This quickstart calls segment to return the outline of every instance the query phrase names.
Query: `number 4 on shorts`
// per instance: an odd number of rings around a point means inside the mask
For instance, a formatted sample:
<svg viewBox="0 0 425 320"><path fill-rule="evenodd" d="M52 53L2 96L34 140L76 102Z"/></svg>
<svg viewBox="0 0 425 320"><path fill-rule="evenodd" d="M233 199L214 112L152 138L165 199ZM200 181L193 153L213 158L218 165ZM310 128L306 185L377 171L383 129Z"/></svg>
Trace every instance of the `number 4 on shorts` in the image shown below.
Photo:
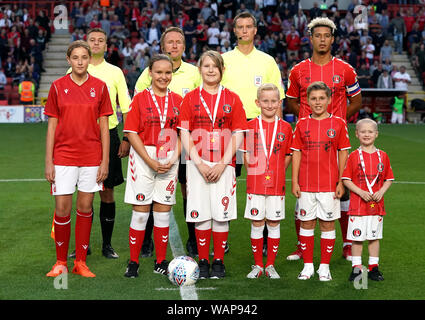
<svg viewBox="0 0 425 320"><path fill-rule="evenodd" d="M166 191L169 191L171 195L172 193L173 195L173 193L175 189L174 182L172 179L168 185L166 189Z"/></svg>

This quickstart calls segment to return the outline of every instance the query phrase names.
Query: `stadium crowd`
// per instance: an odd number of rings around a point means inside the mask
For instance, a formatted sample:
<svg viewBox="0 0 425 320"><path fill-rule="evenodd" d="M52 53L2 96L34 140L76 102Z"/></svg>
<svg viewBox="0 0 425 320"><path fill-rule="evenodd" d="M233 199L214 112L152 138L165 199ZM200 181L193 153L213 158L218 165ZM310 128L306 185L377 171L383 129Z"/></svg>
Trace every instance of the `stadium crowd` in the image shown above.
<svg viewBox="0 0 425 320"><path fill-rule="evenodd" d="M184 30L186 41L185 61L195 64L202 52L211 49L224 53L232 49L237 42L232 30L232 19L237 13L248 10L258 19L258 30L255 42L256 48L275 57L281 72L283 82L286 86L289 72L296 63L310 56L312 51L306 28L310 20L321 15L330 17L339 28L332 50L332 54L348 62L357 70L361 88L386 88L395 86L394 76L399 70L391 61L394 53L406 50L418 77L425 82L425 11L424 0L371 0L361 1L367 7L368 31L356 30L354 8L360 1L352 0L347 10L339 10L337 1L325 9L314 1L312 8L302 8L298 0L271 0L267 1L241 0L126 1L110 1L110 6L101 6L97 0L72 1L69 11L72 40L85 39L86 30L100 26L108 34L108 51L105 58L109 62L122 68L127 78L129 89L133 90L137 79L143 69L148 65L150 57L159 52L159 40L162 33L169 26L179 26ZM37 89L43 67L43 51L48 44L53 27L46 11L40 9L34 18L24 4L6 5L0 7L0 64L6 77L18 83L28 77L32 78Z"/></svg>

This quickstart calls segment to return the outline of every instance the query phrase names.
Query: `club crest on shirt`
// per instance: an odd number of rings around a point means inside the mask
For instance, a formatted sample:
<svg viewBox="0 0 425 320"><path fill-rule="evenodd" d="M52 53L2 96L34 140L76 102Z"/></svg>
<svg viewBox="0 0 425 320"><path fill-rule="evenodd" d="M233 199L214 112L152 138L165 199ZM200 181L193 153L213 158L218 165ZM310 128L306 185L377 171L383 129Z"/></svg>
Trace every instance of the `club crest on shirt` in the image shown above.
<svg viewBox="0 0 425 320"><path fill-rule="evenodd" d="M229 104L225 104L224 106L223 104L223 111L226 113L230 113L232 109L230 105Z"/></svg>
<svg viewBox="0 0 425 320"><path fill-rule="evenodd" d="M173 111L175 115L179 115L179 109L177 107L173 107Z"/></svg>
<svg viewBox="0 0 425 320"><path fill-rule="evenodd" d="M380 164L379 162L377 166L378 172L383 172L384 170L384 164L380 162Z"/></svg>
<svg viewBox="0 0 425 320"><path fill-rule="evenodd" d="M304 209L300 209L300 214L302 217L306 216L306 210Z"/></svg>
<svg viewBox="0 0 425 320"><path fill-rule="evenodd" d="M336 134L336 131L334 129L331 129L327 130L327 136L330 138L335 138Z"/></svg>
<svg viewBox="0 0 425 320"><path fill-rule="evenodd" d="M279 142L283 142L285 139L285 134L281 132L279 132L276 137L276 138Z"/></svg>
<svg viewBox="0 0 425 320"><path fill-rule="evenodd" d="M97 97L96 96L95 88L91 88L90 91L90 96L93 98Z"/></svg>
<svg viewBox="0 0 425 320"><path fill-rule="evenodd" d="M336 83L337 84L341 82L341 77L338 75L334 75L332 79L333 83Z"/></svg>

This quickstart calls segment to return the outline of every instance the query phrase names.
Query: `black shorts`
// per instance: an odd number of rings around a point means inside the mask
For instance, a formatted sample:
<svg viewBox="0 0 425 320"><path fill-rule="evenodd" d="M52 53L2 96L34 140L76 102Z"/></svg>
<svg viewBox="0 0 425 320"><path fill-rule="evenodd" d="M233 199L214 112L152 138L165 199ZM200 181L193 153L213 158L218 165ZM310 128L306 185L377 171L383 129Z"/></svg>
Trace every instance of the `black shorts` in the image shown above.
<svg viewBox="0 0 425 320"><path fill-rule="evenodd" d="M110 136L110 142L109 165L109 173L107 179L103 183L105 188L112 189L117 186L123 183L124 181L122 170L121 158L118 157L118 153L121 142L119 138L117 127L109 130Z"/></svg>

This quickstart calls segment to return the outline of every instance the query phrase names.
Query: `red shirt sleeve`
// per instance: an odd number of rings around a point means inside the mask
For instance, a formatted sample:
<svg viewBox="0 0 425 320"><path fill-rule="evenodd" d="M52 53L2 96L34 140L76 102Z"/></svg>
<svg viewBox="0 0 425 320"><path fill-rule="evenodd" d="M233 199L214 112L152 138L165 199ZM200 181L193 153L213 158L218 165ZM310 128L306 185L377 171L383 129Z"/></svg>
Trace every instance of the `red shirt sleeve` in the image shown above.
<svg viewBox="0 0 425 320"><path fill-rule="evenodd" d="M142 93L138 93L133 99L130 105L126 120L124 124L124 131L127 132L131 132L138 133L143 132L143 127L141 124L141 119L139 105L138 101Z"/></svg>
<svg viewBox="0 0 425 320"><path fill-rule="evenodd" d="M298 122L296 126L294 131L293 138L291 146L291 149L294 150L300 151L302 148L303 144L301 138L299 122Z"/></svg>
<svg viewBox="0 0 425 320"><path fill-rule="evenodd" d="M99 110L99 117L104 116L108 116L112 115L114 111L113 111L112 107L108 90L106 84L104 84L102 89L102 93Z"/></svg>
<svg viewBox="0 0 425 320"><path fill-rule="evenodd" d="M57 99L57 89L55 83L56 82L53 82L50 88L47 101L45 106L44 113L45 115L53 117L58 118L60 113L59 111Z"/></svg>
<svg viewBox="0 0 425 320"><path fill-rule="evenodd" d="M338 150L349 149L351 148L347 126L341 118L341 126L338 144L337 148Z"/></svg>
<svg viewBox="0 0 425 320"><path fill-rule="evenodd" d="M287 139L286 148L285 154L288 155L292 154L291 145L292 147L293 135L292 128L290 124L289 123L285 123L286 128L287 132L286 137L287 135Z"/></svg>
<svg viewBox="0 0 425 320"><path fill-rule="evenodd" d="M353 176L353 172L352 170L353 166L353 162L355 157L354 153L351 153L348 158L345 169L344 170L342 176L343 179L346 178L350 180L352 180Z"/></svg>
<svg viewBox="0 0 425 320"><path fill-rule="evenodd" d="M180 109L180 115L179 119L178 128L184 130L191 131L192 128L191 123L191 97L192 95L190 91L189 93L185 95L181 104Z"/></svg>
<svg viewBox="0 0 425 320"><path fill-rule="evenodd" d="M232 113L232 132L239 131L245 131L248 129L248 125L245 111L243 107L242 101L238 95L234 94L234 104L233 106L234 110Z"/></svg>
<svg viewBox="0 0 425 320"><path fill-rule="evenodd" d="M384 157L385 159L383 160L384 164L384 180L394 180L393 170L392 169L388 155L385 152Z"/></svg>
<svg viewBox="0 0 425 320"><path fill-rule="evenodd" d="M297 77L298 72L298 68L295 66L291 71L289 75L288 82L288 89L285 95L291 98L299 98L300 94L300 88Z"/></svg>

